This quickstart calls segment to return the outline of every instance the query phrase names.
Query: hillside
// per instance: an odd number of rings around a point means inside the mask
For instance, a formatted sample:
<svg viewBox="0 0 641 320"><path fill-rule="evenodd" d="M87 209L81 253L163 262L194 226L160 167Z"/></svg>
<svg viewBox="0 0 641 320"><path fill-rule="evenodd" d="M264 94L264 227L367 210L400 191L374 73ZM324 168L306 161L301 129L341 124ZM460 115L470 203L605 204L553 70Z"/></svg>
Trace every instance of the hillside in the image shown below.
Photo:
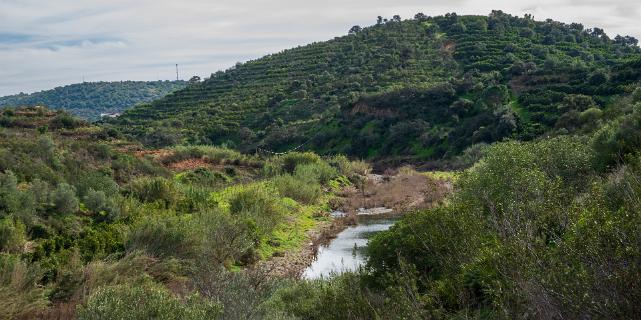
<svg viewBox="0 0 641 320"><path fill-rule="evenodd" d="M98 120L101 113L120 113L136 104L145 103L158 99L174 91L184 88L188 82L182 81L122 81L120 82L87 82L60 87L30 94L22 94L0 97L0 107L39 106L44 106L54 109L64 109L81 118L91 120Z"/></svg>
<svg viewBox="0 0 641 320"><path fill-rule="evenodd" d="M610 98L632 90L630 85L641 79L637 66L641 58L635 38L617 36L612 40L600 29L586 29L581 25L516 17L495 10L488 16L458 16L454 13L434 18L419 14L412 20L391 19L366 28L355 27L345 36L288 50L235 66L224 72L217 72L203 82L128 111L112 124L150 145L169 145L179 143L212 143L238 147L244 151L283 151L298 147L323 153L340 153L371 159L422 161L453 157L471 146L512 138L527 140L540 136L590 130L590 123L607 116Z"/></svg>

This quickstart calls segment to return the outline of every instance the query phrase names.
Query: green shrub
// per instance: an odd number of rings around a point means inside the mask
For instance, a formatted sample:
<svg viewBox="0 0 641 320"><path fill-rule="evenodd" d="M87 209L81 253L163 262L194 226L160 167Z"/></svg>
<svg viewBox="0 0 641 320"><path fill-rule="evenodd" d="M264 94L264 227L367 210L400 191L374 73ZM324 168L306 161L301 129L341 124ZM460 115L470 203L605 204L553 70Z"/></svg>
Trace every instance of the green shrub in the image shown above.
<svg viewBox="0 0 641 320"><path fill-rule="evenodd" d="M119 187L117 183L108 175L102 172L97 171L93 171L85 174L80 178L77 184L77 188L79 197L84 197L88 194L89 190L100 191L106 195L110 197L117 195L119 192Z"/></svg>
<svg viewBox="0 0 641 320"><path fill-rule="evenodd" d="M316 163L321 161L320 157L316 154L312 152L307 152L303 153L297 152L291 152L284 155L278 156L271 158L265 168L268 174L276 175L282 173L286 173L293 174L295 170L298 165Z"/></svg>
<svg viewBox="0 0 641 320"><path fill-rule="evenodd" d="M636 87L631 96L632 98L632 102L635 103L641 102L641 87Z"/></svg>
<svg viewBox="0 0 641 320"><path fill-rule="evenodd" d="M52 192L52 199L55 209L57 213L66 214L72 214L78 211L79 207L79 203L76 195L75 188L66 183L62 183Z"/></svg>
<svg viewBox="0 0 641 320"><path fill-rule="evenodd" d="M567 223L567 212L557 211L562 205L568 205L567 201L571 200L563 188L562 181L546 174L548 169L538 163L543 153L538 152L535 144L510 142L496 145L491 147L486 157L461 176L457 182L458 191L456 195L458 203L462 203L479 219L487 219L492 222L491 227L502 237L510 238L515 236L527 238L529 241L549 231L548 227L559 226ZM573 168L562 168L571 172Z"/></svg>
<svg viewBox="0 0 641 320"><path fill-rule="evenodd" d="M0 215L5 214L16 212L19 208L20 201L19 196L19 192L17 188L17 179L12 171L8 171L5 173L0 173Z"/></svg>
<svg viewBox="0 0 641 320"><path fill-rule="evenodd" d="M84 122L66 113L61 113L53 118L50 123L50 126L55 129L74 129L84 125Z"/></svg>
<svg viewBox="0 0 641 320"><path fill-rule="evenodd" d="M370 164L364 161L355 161L351 162L349 172L350 170L351 174L350 177L356 175L361 176L365 176L369 174L370 173L372 169Z"/></svg>
<svg viewBox="0 0 641 320"><path fill-rule="evenodd" d="M210 146L201 146L201 149L204 154L205 158L204 159L211 163L218 164L233 164L238 165L245 161L245 156L239 152L235 150L227 148L218 147Z"/></svg>
<svg viewBox="0 0 641 320"><path fill-rule="evenodd" d="M424 308L425 302L418 293L415 279L412 275L406 275L402 282L384 289L368 287L361 273L344 273L330 279L310 281L302 281L282 288L273 295L267 304L271 312L270 316L276 319L287 316L298 319L328 320L333 319L429 319L428 314Z"/></svg>
<svg viewBox="0 0 641 320"><path fill-rule="evenodd" d="M432 280L438 280L447 275L451 275L459 271L460 266L471 259L480 245L481 226L479 221L463 215L450 208L441 208L407 215L388 231L377 234L369 241L367 249L369 259L367 265L375 273L381 275L399 270L403 262L413 265L420 271L422 277Z"/></svg>
<svg viewBox="0 0 641 320"><path fill-rule="evenodd" d="M36 151L41 158L47 162L51 161L55 155L56 146L51 136L47 135L41 135L38 139L37 143L37 147Z"/></svg>
<svg viewBox="0 0 641 320"><path fill-rule="evenodd" d="M134 181L131 185L130 188L134 196L136 196L140 201L147 202L159 202L165 205L165 207L169 207L178 201L179 195L177 188L173 181L159 177L148 178L147 176Z"/></svg>
<svg viewBox="0 0 641 320"><path fill-rule="evenodd" d="M611 122L607 124L597 131L592 140L592 146L595 154L594 159L596 168L602 171L613 168L625 161L627 156L637 154L641 146L641 107L636 107L632 114Z"/></svg>
<svg viewBox="0 0 641 320"><path fill-rule="evenodd" d="M120 225L114 224L101 224L92 228L87 228L81 233L77 242L80 255L85 263L97 259L103 258L112 253L122 253L124 250L124 233Z"/></svg>
<svg viewBox="0 0 641 320"><path fill-rule="evenodd" d="M332 167L324 161L318 161L320 162L299 165L296 167L294 175L298 178L305 181L311 181L318 182L322 184L326 184L332 179L337 177L338 173L336 169Z"/></svg>
<svg viewBox="0 0 641 320"><path fill-rule="evenodd" d="M178 217L148 217L133 227L126 240L126 248L127 252L142 251L152 256L162 258L174 257L182 259L195 259L202 251L202 243L199 238L198 230L189 219Z"/></svg>
<svg viewBox="0 0 641 320"><path fill-rule="evenodd" d="M165 288L159 285L150 283L140 285L123 285L100 288L90 296L88 300L78 311L78 319L83 320L115 319L130 320L145 319L174 320L191 319L195 320L208 319L216 319L222 308L216 303L204 299L198 295L194 294L182 300L174 296Z"/></svg>
<svg viewBox="0 0 641 320"><path fill-rule="evenodd" d="M27 239L26 234L26 229L24 224L20 221L14 219L10 217L6 217L0 220L0 252L17 253L21 253L24 245Z"/></svg>
<svg viewBox="0 0 641 320"><path fill-rule="evenodd" d="M178 162L183 160L192 159L196 159L200 158L204 155L203 151L199 148L195 146L177 146L171 149L172 153L168 156L162 158L161 161L162 163L167 164Z"/></svg>
<svg viewBox="0 0 641 320"><path fill-rule="evenodd" d="M238 151L226 148L213 146L202 145L200 146L178 146L171 149L172 154L161 159L164 164L173 163L189 159L202 159L210 163L217 164L223 164L227 163L232 164L242 164L245 160L246 156L243 155Z"/></svg>
<svg viewBox="0 0 641 320"><path fill-rule="evenodd" d="M221 214L216 211L205 211L195 215L193 224L199 228L198 230L199 237L202 241L202 251L199 256L201 260L201 267L205 266L206 270L211 270L212 266L221 265L228 267L234 262L239 260L251 253L256 244L256 239L255 230L244 221L228 215Z"/></svg>
<svg viewBox="0 0 641 320"><path fill-rule="evenodd" d="M38 209L43 209L49 202L50 188L49 184L39 179L34 179L31 183L29 191L33 196L34 201Z"/></svg>
<svg viewBox="0 0 641 320"><path fill-rule="evenodd" d="M113 152L111 148L108 144L104 143L92 143L87 146L87 149L91 155L93 155L96 159L103 160L107 160L111 159Z"/></svg>
<svg viewBox="0 0 641 320"><path fill-rule="evenodd" d="M291 198L302 203L308 204L312 204L316 202L322 193L321 187L316 180L308 179L303 179L298 176L294 176L287 174L285 174L272 179L280 195Z"/></svg>
<svg viewBox="0 0 641 320"><path fill-rule="evenodd" d="M342 155L336 155L326 160L327 163L333 167L337 169L340 174L345 176L349 176L351 173L350 168L351 170L351 162L346 156Z"/></svg>
<svg viewBox="0 0 641 320"><path fill-rule="evenodd" d="M108 197L103 191L96 191L90 188L86 196L85 195L84 203L88 209L102 217L101 221L108 221L112 222L118 219L120 215L120 210L119 208L113 199Z"/></svg>
<svg viewBox="0 0 641 320"><path fill-rule="evenodd" d="M179 173L176 177L178 181L184 184L188 184L201 186L208 187L215 187L231 181L229 177L224 174L217 171L211 170L204 168L199 168L191 171L187 171Z"/></svg>
<svg viewBox="0 0 641 320"><path fill-rule="evenodd" d="M257 240L269 234L277 224L281 221L285 211L278 201L274 190L268 190L265 185L261 184L245 188L238 192L230 201L230 212L240 218L245 220L250 226L256 230Z"/></svg>

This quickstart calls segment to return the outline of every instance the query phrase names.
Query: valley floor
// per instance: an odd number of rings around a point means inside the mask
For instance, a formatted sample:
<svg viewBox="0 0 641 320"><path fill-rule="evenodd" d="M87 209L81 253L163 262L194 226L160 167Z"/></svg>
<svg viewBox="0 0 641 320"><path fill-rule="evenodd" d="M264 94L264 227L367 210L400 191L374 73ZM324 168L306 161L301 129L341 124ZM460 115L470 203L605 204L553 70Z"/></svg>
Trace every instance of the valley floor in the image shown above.
<svg viewBox="0 0 641 320"><path fill-rule="evenodd" d="M257 268L272 277L280 277L298 279L316 258L320 246L326 246L343 230L358 223L359 216L370 215L400 216L414 211L442 205L452 190L452 175L445 175L437 176L431 173L419 173L407 167L394 170L389 170L383 174L368 174L362 186L352 186L344 188L338 192L332 202L334 209L331 220L318 223L314 228L307 231L306 236L307 241L300 247L283 253L260 263Z"/></svg>

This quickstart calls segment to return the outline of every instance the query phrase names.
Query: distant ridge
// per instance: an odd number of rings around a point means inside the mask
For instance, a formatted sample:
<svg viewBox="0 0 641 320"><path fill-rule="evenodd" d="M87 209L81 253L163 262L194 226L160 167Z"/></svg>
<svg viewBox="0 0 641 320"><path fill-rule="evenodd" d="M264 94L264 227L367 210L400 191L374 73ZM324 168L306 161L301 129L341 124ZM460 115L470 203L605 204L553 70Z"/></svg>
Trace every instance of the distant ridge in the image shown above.
<svg viewBox="0 0 641 320"><path fill-rule="evenodd" d="M119 81L117 82L87 82L59 87L30 94L20 94L0 97L0 107L36 106L40 105L55 109L64 109L75 115L88 120L98 120L101 114L118 114L139 103L146 103L164 96L170 93L186 87L187 81Z"/></svg>

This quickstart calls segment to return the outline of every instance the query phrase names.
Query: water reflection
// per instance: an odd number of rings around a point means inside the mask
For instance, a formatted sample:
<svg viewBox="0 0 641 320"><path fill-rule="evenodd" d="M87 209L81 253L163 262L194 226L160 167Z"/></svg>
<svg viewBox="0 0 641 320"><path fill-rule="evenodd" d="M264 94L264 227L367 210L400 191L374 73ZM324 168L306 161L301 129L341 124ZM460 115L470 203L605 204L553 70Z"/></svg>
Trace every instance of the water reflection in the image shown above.
<svg viewBox="0 0 641 320"><path fill-rule="evenodd" d="M322 277L328 277L333 273L337 273L355 270L365 262L364 250L371 235L388 229L395 223L397 219L385 218L372 218L368 219L359 219L359 223L355 226L346 229L337 235L337 237L330 242L328 246L323 246L319 248L317 259L304 271L303 278L308 279L316 279Z"/></svg>

